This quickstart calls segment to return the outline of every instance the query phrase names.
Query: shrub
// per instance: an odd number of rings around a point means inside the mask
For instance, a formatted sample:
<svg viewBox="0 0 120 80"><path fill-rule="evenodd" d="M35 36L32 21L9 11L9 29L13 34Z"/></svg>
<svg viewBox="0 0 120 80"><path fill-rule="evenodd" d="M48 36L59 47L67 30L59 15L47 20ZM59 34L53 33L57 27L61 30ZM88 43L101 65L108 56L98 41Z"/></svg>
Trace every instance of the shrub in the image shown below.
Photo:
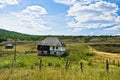
<svg viewBox="0 0 120 80"><path fill-rule="evenodd" d="M0 51L0 57L2 57L2 53Z"/></svg>
<svg viewBox="0 0 120 80"><path fill-rule="evenodd" d="M91 66L92 66L92 62L88 62L88 65Z"/></svg>
<svg viewBox="0 0 120 80"><path fill-rule="evenodd" d="M36 61L34 65L36 66L39 66L39 63L37 62Z"/></svg>
<svg viewBox="0 0 120 80"><path fill-rule="evenodd" d="M80 55L74 54L72 54L68 56L67 59L68 60L75 61L79 61L81 59Z"/></svg>
<svg viewBox="0 0 120 80"><path fill-rule="evenodd" d="M86 56L92 56L90 57L95 56L95 53L88 52L87 51Z"/></svg>
<svg viewBox="0 0 120 80"><path fill-rule="evenodd" d="M56 67L61 67L60 63L56 63L55 66Z"/></svg>
<svg viewBox="0 0 120 80"><path fill-rule="evenodd" d="M11 66L11 64L5 64L5 66L4 64L2 68L10 68Z"/></svg>
<svg viewBox="0 0 120 80"><path fill-rule="evenodd" d="M50 62L48 62L47 66L52 66L52 63Z"/></svg>
<svg viewBox="0 0 120 80"><path fill-rule="evenodd" d="M34 69L34 65L31 65L30 68L31 70Z"/></svg>
<svg viewBox="0 0 120 80"><path fill-rule="evenodd" d="M26 67L27 65L23 62L17 62L16 67Z"/></svg>

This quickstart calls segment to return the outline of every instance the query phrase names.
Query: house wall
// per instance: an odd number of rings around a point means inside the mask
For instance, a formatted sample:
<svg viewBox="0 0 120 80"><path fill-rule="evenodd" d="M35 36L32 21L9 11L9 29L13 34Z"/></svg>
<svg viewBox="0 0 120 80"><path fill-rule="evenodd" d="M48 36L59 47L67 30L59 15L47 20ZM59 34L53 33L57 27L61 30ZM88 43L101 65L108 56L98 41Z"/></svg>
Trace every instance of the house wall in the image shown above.
<svg viewBox="0 0 120 80"><path fill-rule="evenodd" d="M57 47L53 46L55 47L51 46L49 49L49 53L48 54L48 50L41 50L43 49L39 50L38 51L38 55L49 55L47 54L52 55L60 56L64 54L65 54L66 49L64 48L66 47Z"/></svg>
<svg viewBox="0 0 120 80"><path fill-rule="evenodd" d="M12 46L5 46L5 49L11 49L15 47Z"/></svg>
<svg viewBox="0 0 120 80"><path fill-rule="evenodd" d="M51 46L50 49L50 51L54 50L55 51L65 51L66 50L65 47L55 47L55 45L53 49L53 46Z"/></svg>
<svg viewBox="0 0 120 80"><path fill-rule="evenodd" d="M40 55L44 55L42 54L47 55L48 53L49 52L45 51L38 50L38 54Z"/></svg>
<svg viewBox="0 0 120 80"><path fill-rule="evenodd" d="M50 50L49 52L50 48L49 46L42 45L38 45L37 47L38 51L38 55L49 55L49 54Z"/></svg>
<svg viewBox="0 0 120 80"><path fill-rule="evenodd" d="M43 45L38 45L37 48L39 50L45 50L49 51L50 49L49 48L51 47Z"/></svg>
<svg viewBox="0 0 120 80"><path fill-rule="evenodd" d="M50 49L50 55L53 55L60 56L64 54L66 50L65 47L57 47L53 46L55 47L51 46Z"/></svg>

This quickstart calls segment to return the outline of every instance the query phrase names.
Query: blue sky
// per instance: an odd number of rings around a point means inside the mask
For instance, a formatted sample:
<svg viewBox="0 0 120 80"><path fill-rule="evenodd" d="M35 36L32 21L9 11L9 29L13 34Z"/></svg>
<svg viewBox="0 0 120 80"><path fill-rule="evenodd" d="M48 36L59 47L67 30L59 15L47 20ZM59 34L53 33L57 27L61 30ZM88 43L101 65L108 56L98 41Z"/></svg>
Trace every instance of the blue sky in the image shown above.
<svg viewBox="0 0 120 80"><path fill-rule="evenodd" d="M120 35L120 0L0 0L0 28L3 29L29 34L36 35Z"/></svg>

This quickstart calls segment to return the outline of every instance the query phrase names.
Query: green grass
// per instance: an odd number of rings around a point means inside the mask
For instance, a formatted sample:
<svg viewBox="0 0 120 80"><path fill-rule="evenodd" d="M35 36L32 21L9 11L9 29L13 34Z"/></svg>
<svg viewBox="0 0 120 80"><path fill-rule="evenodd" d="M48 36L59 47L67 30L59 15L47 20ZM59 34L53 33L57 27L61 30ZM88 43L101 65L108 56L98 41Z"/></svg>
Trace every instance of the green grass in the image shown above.
<svg viewBox="0 0 120 80"><path fill-rule="evenodd" d="M36 49L34 44L17 45L17 54L16 61L14 64L13 68L12 67L13 53L7 55L5 51L0 58L0 80L119 80L120 78L120 67L119 67L116 65L110 64L110 69L108 73L106 71L105 67L105 63L93 61L91 59L95 58L93 57L97 57L100 56L90 51L88 45L83 43L66 43L67 45L67 54L69 55L62 57L46 56L42 56L38 57L37 54L38 53L31 53L25 54L25 51L33 50L34 52ZM66 63L66 59L67 60L71 61L69 67L67 72L65 68ZM41 72L39 69L40 57L42 60L42 65ZM80 62L83 62L83 72L80 71ZM2 51L4 51L4 47L2 46L0 49ZM13 72L11 74L11 69L13 69Z"/></svg>
<svg viewBox="0 0 120 80"><path fill-rule="evenodd" d="M34 68L33 69L27 68L15 68L12 74L11 75L10 70L6 70L2 72L1 70L0 75L1 75L0 78L2 80L119 80L120 76L119 78L120 73L119 71L120 69L116 67L111 66L110 68L111 68L109 72L107 73L105 70L104 66L103 66L104 65L99 65L99 67L95 67L99 64L94 64L93 66L89 66L86 64L84 64L83 72L80 71L79 66L80 65L77 65L71 64L70 68L67 72L64 67L60 67L60 68L53 66L48 66L46 67L44 66L41 71L39 71L38 66L34 66ZM104 67L100 67L102 66Z"/></svg>
<svg viewBox="0 0 120 80"><path fill-rule="evenodd" d="M93 44L89 45L91 46L97 50L105 52L116 53L120 53L120 44L115 44L111 43L113 44Z"/></svg>

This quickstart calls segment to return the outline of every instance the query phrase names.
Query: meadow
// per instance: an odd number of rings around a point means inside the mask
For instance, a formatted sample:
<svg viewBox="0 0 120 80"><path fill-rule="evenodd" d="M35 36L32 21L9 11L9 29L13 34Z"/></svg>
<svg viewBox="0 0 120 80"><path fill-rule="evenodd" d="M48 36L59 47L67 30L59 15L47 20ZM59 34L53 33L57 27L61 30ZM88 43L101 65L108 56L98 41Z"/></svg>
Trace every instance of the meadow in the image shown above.
<svg viewBox="0 0 120 80"><path fill-rule="evenodd" d="M114 53L120 53L120 44L118 43L108 43L110 44L106 43L108 44L104 43L100 44L102 43L99 44L99 43L95 44L91 44L90 46L91 46L95 49L100 51Z"/></svg>
<svg viewBox="0 0 120 80"><path fill-rule="evenodd" d="M71 42L65 42L67 46L66 48L67 52L67 54L61 57L49 56L37 56L36 42L29 42L25 43L18 43L16 49L17 47L17 51L16 62L15 61L13 66L13 60L14 54L13 56L14 50L14 49L9 50L4 48L4 45L1 45L0 48L0 80L119 80L120 78L120 63L119 65L120 59L120 54L113 54L105 52L97 51L97 49L87 43ZM109 71L106 71L106 60L110 61L109 62ZM66 61L69 61L69 65L66 70ZM81 69L80 63L82 62L83 63L82 68L82 72ZM40 65L40 60L42 60L41 63Z"/></svg>

